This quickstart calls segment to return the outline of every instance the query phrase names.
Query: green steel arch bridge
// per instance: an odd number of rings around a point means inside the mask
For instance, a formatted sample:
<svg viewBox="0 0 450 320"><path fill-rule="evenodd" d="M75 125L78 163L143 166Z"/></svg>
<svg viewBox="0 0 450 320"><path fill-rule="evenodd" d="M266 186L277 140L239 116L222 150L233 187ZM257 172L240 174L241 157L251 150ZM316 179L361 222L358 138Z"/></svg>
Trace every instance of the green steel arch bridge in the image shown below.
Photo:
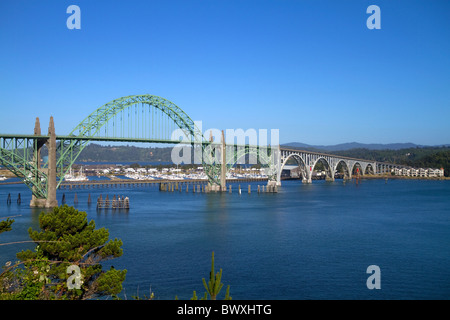
<svg viewBox="0 0 450 320"><path fill-rule="evenodd" d="M339 165L343 167L346 178L351 179L354 168L363 175L368 171L377 174L389 172L393 168L400 168L404 166L361 159L357 159L295 149L245 144L226 144L223 131L221 142L205 138L201 130L191 118L180 108L168 100L154 95L134 95L116 99L100 107L89 115L67 135L56 135L54 122L51 116L47 134L42 134L39 119L37 117L33 135L0 134L0 165L11 171L25 183L32 191L31 207L57 207L56 191L64 180L65 176L85 147L93 141L135 142L173 144L188 146L199 149L200 159L193 160L203 164L210 190L217 191L226 191L226 173L237 163L245 163L245 157L255 159L265 168L265 172L268 177L268 186L281 185L281 172L289 160L293 159L298 165L305 183L311 183L313 167L320 161L325 167L327 178L334 180L334 176ZM44 164L41 160L41 151L45 145L48 150L48 159Z"/></svg>
<svg viewBox="0 0 450 320"><path fill-rule="evenodd" d="M67 135L56 135L54 122L51 116L47 135L41 133L39 118L36 119L34 134L0 134L0 164L11 171L25 183L32 190L32 198L30 206L41 207L52 207L57 206L56 189L60 186L69 170L85 147L92 141L137 142L189 145L201 149L201 162L213 190L226 190L225 179L226 172L243 157L254 154L259 159L264 159L264 166L268 168L269 181L276 181L277 171L275 164L276 158L272 148L244 145L225 145L222 131L222 142L215 142L210 139L206 139L193 120L180 108L168 100L154 95L134 95L116 99L100 107L89 115ZM48 159L44 164L41 160L41 150L45 145L48 150Z"/></svg>

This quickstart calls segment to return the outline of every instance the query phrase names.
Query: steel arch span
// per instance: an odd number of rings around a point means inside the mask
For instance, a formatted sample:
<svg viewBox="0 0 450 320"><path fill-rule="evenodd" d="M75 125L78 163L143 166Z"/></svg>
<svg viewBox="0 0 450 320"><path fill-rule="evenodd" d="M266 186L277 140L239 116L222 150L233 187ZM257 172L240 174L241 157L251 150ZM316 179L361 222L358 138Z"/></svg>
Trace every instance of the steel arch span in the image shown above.
<svg viewBox="0 0 450 320"><path fill-rule="evenodd" d="M0 163L12 172L28 185L36 199L49 199L49 189L54 194L63 181L65 176L85 147L92 141L138 142L176 144L189 144L197 148L201 148L202 154L201 161L210 184L221 185L224 167L232 167L234 161L243 155L255 153L251 148L233 149L234 154L230 163L222 164L221 159L217 159L216 152L220 143L215 143L204 138L201 130L185 112L171 101L154 95L145 94L122 97L111 101L96 109L82 121L67 135L60 135L56 136L51 116L52 130L47 134L41 134L39 118L36 119L34 135L0 135ZM52 145L52 160L42 164L40 158L41 147ZM276 176L276 171L270 161L266 161L270 167L269 176ZM261 156L263 152L257 148L256 155ZM269 158L272 158L272 150L270 150ZM52 199L50 203L56 203L56 199ZM179 137L180 129L183 137ZM47 173L52 171L52 177Z"/></svg>
<svg viewBox="0 0 450 320"><path fill-rule="evenodd" d="M182 141L186 144L186 139L192 144L201 144L204 156L202 160L205 167L205 171L210 180L217 180L213 164L204 161L208 156L206 150L207 142L204 138L202 133L193 120L180 108L169 100L156 96L147 94L128 96L116 99L98 108L88 116L67 136L62 137L57 149L57 169L59 178L58 187L62 181L65 175L83 150L91 141L118 141L141 142L176 144L182 142L174 136L174 132L180 128L184 136Z"/></svg>

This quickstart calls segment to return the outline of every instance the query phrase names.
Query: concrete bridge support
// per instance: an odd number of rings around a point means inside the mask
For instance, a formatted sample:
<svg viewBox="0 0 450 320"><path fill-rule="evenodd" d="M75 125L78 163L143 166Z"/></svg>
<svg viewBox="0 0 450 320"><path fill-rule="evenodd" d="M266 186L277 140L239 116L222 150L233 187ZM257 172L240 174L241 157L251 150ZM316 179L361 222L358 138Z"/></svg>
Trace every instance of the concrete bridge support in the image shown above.
<svg viewBox="0 0 450 320"><path fill-rule="evenodd" d="M58 202L56 198L56 189L57 185L56 178L56 135L53 117L51 117L49 125L48 134L50 137L47 144L48 152L48 183L47 198L45 207L50 208L58 206Z"/></svg>
<svg viewBox="0 0 450 320"><path fill-rule="evenodd" d="M36 150L34 150L34 154L33 161L36 166L38 170L42 170L41 167L41 149L43 145L44 144L40 143L36 144ZM30 207L45 207L45 199L40 199L38 198L33 194L30 203ZM39 118L36 118L35 126L34 131L34 135L40 136L41 135L41 131ZM33 192L36 190L36 187L33 187Z"/></svg>
<svg viewBox="0 0 450 320"><path fill-rule="evenodd" d="M30 207L48 208L52 208L58 206L58 202L56 198L56 189L57 185L56 176L56 136L54 122L53 118L51 116L48 131L49 139L45 143L48 149L48 168L40 168L40 150L43 144L37 142L37 150L35 150L35 154L34 159L36 162L39 170L46 170L48 179L47 186L47 198L38 198L33 195L30 203ZM37 135L41 135L41 131L40 127L39 118L36 119L34 134Z"/></svg>
<svg viewBox="0 0 450 320"><path fill-rule="evenodd" d="M221 140L222 138L221 145L221 176L220 183L221 183L220 187L220 191L225 192L227 191L226 184L226 173L227 169L226 154L226 146L224 134L224 132L222 129L222 135Z"/></svg>

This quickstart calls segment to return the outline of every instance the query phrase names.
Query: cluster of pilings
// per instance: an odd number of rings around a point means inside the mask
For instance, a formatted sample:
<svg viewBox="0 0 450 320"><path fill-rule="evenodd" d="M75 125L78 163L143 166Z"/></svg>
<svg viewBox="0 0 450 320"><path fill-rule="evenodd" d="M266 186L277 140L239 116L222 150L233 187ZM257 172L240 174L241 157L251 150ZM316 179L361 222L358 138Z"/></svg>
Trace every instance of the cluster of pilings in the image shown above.
<svg viewBox="0 0 450 320"><path fill-rule="evenodd" d="M188 192L197 193L202 193L219 192L220 188L215 188L208 184L202 184L192 185L186 184L184 190L187 194ZM159 190L161 191L176 192L174 191L183 192L183 184L176 182L168 182L164 183L159 183ZM275 184L270 184L268 185L257 185L256 193L278 193L278 186ZM248 184L247 192L250 194L252 191L252 186ZM242 192L241 185L239 183L237 191L240 195ZM232 194L232 186L231 183L228 187L228 192Z"/></svg>
<svg viewBox="0 0 450 320"><path fill-rule="evenodd" d="M12 201L11 199L11 195L9 192L7 199L6 203L7 203L8 206L11 205ZM21 196L21 195L19 192L16 202L19 206L20 205L22 201Z"/></svg>
<svg viewBox="0 0 450 320"><path fill-rule="evenodd" d="M66 204L66 197L65 193L63 193L61 201L61 204ZM78 202L78 197L76 192L74 195L74 202L73 200L74 205L77 205L79 201ZM89 193L88 197L87 204L90 205L92 201L91 199L91 195Z"/></svg>
<svg viewBox="0 0 450 320"><path fill-rule="evenodd" d="M130 207L129 198L127 197L114 195L112 199L109 199L109 198L108 194L104 200L102 197L102 195L100 195L97 200L97 208L98 210L103 209L110 209L108 208L115 209L124 209L128 210Z"/></svg>

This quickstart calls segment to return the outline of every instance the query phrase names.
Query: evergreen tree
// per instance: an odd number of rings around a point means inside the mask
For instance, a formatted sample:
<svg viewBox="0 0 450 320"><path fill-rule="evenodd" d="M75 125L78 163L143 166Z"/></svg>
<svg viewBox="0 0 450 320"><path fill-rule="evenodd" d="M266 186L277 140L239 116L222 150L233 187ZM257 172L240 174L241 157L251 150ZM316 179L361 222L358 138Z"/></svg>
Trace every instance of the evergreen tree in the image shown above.
<svg viewBox="0 0 450 320"><path fill-rule="evenodd" d="M13 219L7 218L4 220L0 221L0 234L4 232L9 231L12 229L11 226L14 221Z"/></svg>
<svg viewBox="0 0 450 320"><path fill-rule="evenodd" d="M13 275L9 270L10 283L14 290L10 291L16 299L83 299L98 298L104 296L111 296L116 297L122 291L122 283L125 279L126 270L117 270L112 267L107 271L102 270L101 262L110 259L120 257L123 253L121 240L116 239L108 241L109 233L105 228L96 229L94 220L88 222L86 213L65 205L54 209L47 213L43 212L39 215L40 231L29 229L29 237L38 244L34 251L28 250L19 252L16 257L21 260L14 266L22 265L22 269L18 268Z"/></svg>
<svg viewBox="0 0 450 320"><path fill-rule="evenodd" d="M203 297L199 300L207 300L208 294L211 300L216 300L218 295L223 287L223 283L221 282L222 274L222 268L219 272L215 273L214 262L214 252L212 252L212 259L210 275L208 283L203 277L202 280L203 284L206 290ZM230 287L228 284L224 300L230 300L232 299L229 293ZM198 300L198 298L195 291L193 291L193 296L190 300Z"/></svg>

